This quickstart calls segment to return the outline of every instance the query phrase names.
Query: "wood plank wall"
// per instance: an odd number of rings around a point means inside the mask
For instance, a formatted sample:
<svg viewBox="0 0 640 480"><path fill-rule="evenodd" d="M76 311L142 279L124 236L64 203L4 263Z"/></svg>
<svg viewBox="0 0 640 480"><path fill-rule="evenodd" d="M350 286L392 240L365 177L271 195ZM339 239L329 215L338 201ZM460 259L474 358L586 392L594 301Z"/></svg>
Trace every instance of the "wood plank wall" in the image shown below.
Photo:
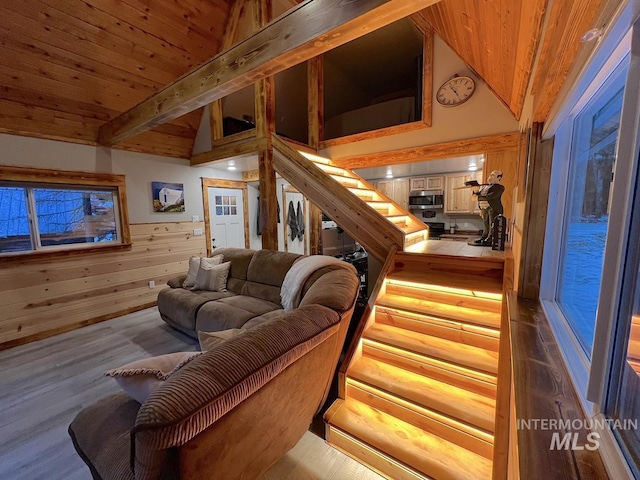
<svg viewBox="0 0 640 480"><path fill-rule="evenodd" d="M50 260L28 261L9 265L0 269L0 350L53 335L154 305L159 291L164 287L169 278L186 272L188 268L188 258L192 255L204 256L206 252L205 236L193 236L193 228L204 229L204 222L131 224L132 246L130 250L56 258ZM148 285L149 280L155 280L155 289L150 289Z"/></svg>

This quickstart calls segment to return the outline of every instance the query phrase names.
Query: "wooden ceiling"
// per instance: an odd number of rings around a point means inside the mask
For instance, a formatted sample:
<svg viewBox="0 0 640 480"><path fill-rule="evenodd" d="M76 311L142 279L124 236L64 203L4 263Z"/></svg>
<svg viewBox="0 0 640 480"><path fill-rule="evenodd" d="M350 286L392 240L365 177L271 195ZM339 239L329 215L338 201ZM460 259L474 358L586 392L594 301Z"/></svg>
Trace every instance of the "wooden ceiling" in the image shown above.
<svg viewBox="0 0 640 480"><path fill-rule="evenodd" d="M230 6L223 0L1 0L0 8L0 132L95 144L100 126L143 100L219 51ZM184 158L190 157L195 134L201 118L201 111L194 111L169 123L137 136L117 147L121 148Z"/></svg>
<svg viewBox="0 0 640 480"><path fill-rule="evenodd" d="M99 128L149 97L222 50L226 30L235 30L234 16L241 15L238 1L206 0L1 0L0 5L0 132L55 139L96 145ZM432 26L436 32L489 86L517 118L521 115L525 96L539 42L544 37L542 66L535 83L542 107L536 109L536 121L544 121L579 48L579 34L592 23L597 10L592 6L587 14L571 14L585 10L584 4L600 5L604 0L443 0L411 17ZM201 114L200 109L117 144L119 148L184 158L190 157ZM295 5L300 0L271 0L279 14ZM237 41L251 32L227 32L227 48L230 37ZM551 4L547 33L542 34L543 15ZM563 55L558 60L552 54L560 45ZM546 87L551 78L554 88Z"/></svg>

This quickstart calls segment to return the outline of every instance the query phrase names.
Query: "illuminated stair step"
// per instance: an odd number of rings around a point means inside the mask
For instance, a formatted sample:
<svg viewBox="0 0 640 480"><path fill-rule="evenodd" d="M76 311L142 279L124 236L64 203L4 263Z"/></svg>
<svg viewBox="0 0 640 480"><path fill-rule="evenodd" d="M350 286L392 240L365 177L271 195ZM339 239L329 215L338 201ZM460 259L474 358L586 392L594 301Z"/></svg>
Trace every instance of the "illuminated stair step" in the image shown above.
<svg viewBox="0 0 640 480"><path fill-rule="evenodd" d="M416 471L436 480L475 480L491 478L491 463L488 459L440 438L383 412L357 401L348 399L340 404L328 420L329 426L327 434L328 443L335 446L388 477L400 480L421 478L410 471ZM410 467L406 473L402 471L402 465Z"/></svg>
<svg viewBox="0 0 640 480"><path fill-rule="evenodd" d="M494 294L490 296L479 292L458 290L447 290L437 285L430 286L425 284L386 279L386 289L387 293L394 294L456 306L472 308L495 313L500 313L502 309L502 300L501 295ZM435 278L430 281L437 283L437 279Z"/></svg>
<svg viewBox="0 0 640 480"><path fill-rule="evenodd" d="M436 435L481 456L492 460L494 436L482 430L477 429L438 413L394 396L372 386L350 379L346 383L346 398L358 401L419 428L431 434Z"/></svg>
<svg viewBox="0 0 640 480"><path fill-rule="evenodd" d="M492 434L494 429L495 405L494 399L430 378L415 373L371 358L362 357L347 371L347 379L352 379L372 386L425 408L432 410L457 421Z"/></svg>
<svg viewBox="0 0 640 480"><path fill-rule="evenodd" d="M405 215L392 215L390 216L386 216L387 220L397 225L400 224L406 225L407 223L407 216Z"/></svg>
<svg viewBox="0 0 640 480"><path fill-rule="evenodd" d="M495 399L497 378L491 374L416 353L401 349L369 339L363 339L362 346L362 355L366 357L381 361L418 374L473 392Z"/></svg>
<svg viewBox="0 0 640 480"><path fill-rule="evenodd" d="M369 189L346 187L350 191L354 194L362 199L367 200L375 200L378 195L376 192Z"/></svg>
<svg viewBox="0 0 640 480"><path fill-rule="evenodd" d="M464 323L457 321L408 312L401 310L379 306L375 306L375 319L377 324L383 324L423 334L441 338L459 343L497 352L499 347L499 338L500 334L498 330Z"/></svg>
<svg viewBox="0 0 640 480"><path fill-rule="evenodd" d="M498 352L460 343L453 341L379 323L374 323L364 333L363 338L368 339L420 354L491 374L497 374L498 362Z"/></svg>
<svg viewBox="0 0 640 480"><path fill-rule="evenodd" d="M316 166L328 174L337 175L349 178L354 178L357 176L348 170L338 167L331 165L315 162Z"/></svg>
<svg viewBox="0 0 640 480"><path fill-rule="evenodd" d="M443 286L496 294L501 294L503 289L504 262L501 258L487 257L462 257L439 254L417 255L413 253L397 252L395 259L395 269L387 275L387 279L400 280L417 283L436 283Z"/></svg>
<svg viewBox="0 0 640 480"><path fill-rule="evenodd" d="M417 299L391 293L387 293L377 300L377 305L438 317L460 321L466 323L484 326L496 329L500 329L500 323L501 317L500 313L484 311L473 308L454 306L426 300Z"/></svg>
<svg viewBox="0 0 640 480"><path fill-rule="evenodd" d="M367 188L359 179L355 178L346 177L334 174L330 174L331 177L342 185L347 187L360 188Z"/></svg>

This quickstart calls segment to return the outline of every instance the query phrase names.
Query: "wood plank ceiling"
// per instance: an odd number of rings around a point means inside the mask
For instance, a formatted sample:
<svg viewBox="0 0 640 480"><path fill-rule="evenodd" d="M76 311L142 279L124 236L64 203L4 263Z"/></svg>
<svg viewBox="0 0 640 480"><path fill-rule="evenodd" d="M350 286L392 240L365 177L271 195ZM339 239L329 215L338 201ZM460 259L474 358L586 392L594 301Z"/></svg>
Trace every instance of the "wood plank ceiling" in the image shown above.
<svg viewBox="0 0 640 480"><path fill-rule="evenodd" d="M1 0L0 5L0 132L10 133L91 144L96 144L98 127L132 107L219 51L229 11L229 4L224 0ZM189 158L202 112L197 110L122 143L117 148L185 158Z"/></svg>
<svg viewBox="0 0 640 480"><path fill-rule="evenodd" d="M527 0L515 1L493 0L444 0L421 11L420 15L432 26L437 34L483 79L514 115L518 120L521 113L534 59L541 34L541 25L547 0Z"/></svg>
<svg viewBox="0 0 640 480"><path fill-rule="evenodd" d="M221 51L225 30L230 23L231 0L1 0L0 5L0 132L97 145L98 128L127 111ZM542 23L546 8L553 5L543 47L542 63L535 84L539 106L535 105L535 121L544 121L578 52L580 33L590 26L603 0L443 0L413 16L414 21L432 25L435 31L489 86L517 118L521 116L525 95L542 33ZM190 157L203 110L199 109L118 144L118 148L185 158ZM272 0L283 12L300 0ZM562 54L559 59L549 53L559 48Z"/></svg>

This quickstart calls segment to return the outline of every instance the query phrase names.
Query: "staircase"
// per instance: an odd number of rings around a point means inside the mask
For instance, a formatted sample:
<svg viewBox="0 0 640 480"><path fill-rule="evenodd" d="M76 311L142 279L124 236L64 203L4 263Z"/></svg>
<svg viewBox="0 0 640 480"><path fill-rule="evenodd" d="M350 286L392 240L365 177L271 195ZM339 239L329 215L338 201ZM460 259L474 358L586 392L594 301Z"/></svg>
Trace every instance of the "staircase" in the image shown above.
<svg viewBox="0 0 640 480"><path fill-rule="evenodd" d="M329 159L298 151L275 133L272 137L274 153L274 165L277 171L326 214L335 221L351 236L363 245L374 256L383 262L392 245L396 245L405 251L418 251L425 246L428 238L428 228L421 220L414 216L352 171L333 165Z"/></svg>
<svg viewBox="0 0 640 480"><path fill-rule="evenodd" d="M502 303L502 260L424 255L398 252L384 280L380 283L376 301L354 355L342 369L340 397L325 414L327 442L387 477L394 479L492 479L493 441L500 327Z"/></svg>

